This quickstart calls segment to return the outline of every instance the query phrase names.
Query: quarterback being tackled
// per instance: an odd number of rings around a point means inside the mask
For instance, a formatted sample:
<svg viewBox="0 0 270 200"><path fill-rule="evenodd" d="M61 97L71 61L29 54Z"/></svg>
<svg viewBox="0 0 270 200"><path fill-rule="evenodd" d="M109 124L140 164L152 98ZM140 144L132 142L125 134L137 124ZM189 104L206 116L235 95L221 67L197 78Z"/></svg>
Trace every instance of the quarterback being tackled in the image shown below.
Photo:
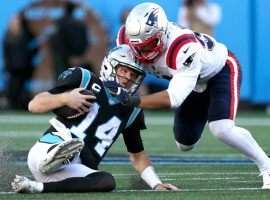
<svg viewBox="0 0 270 200"><path fill-rule="evenodd" d="M66 106L79 111L80 115L76 118L68 119L62 116L58 116L50 120L51 126L30 150L28 156L28 166L36 181L32 181L23 176L16 176L11 186L15 192L26 193L65 192L106 192L114 190L116 185L114 178L110 173L99 171L98 168L99 164L118 137L122 134L134 169L139 173L141 177L149 186L152 190L179 190L171 184L165 184L160 180L153 167L144 148L141 136L140 131L146 128L142 109L133 107L126 107L121 104L118 97L103 85L108 81L115 81L131 96L136 95L137 90L145 77L145 73L139 63L134 60L129 45L122 45L113 49L104 59L102 64L99 78L89 71L79 67L69 69L60 76L55 87L47 92L39 93L29 104L29 110L34 113L42 113ZM85 94L81 94L81 90L86 90L90 91L95 95Z"/></svg>

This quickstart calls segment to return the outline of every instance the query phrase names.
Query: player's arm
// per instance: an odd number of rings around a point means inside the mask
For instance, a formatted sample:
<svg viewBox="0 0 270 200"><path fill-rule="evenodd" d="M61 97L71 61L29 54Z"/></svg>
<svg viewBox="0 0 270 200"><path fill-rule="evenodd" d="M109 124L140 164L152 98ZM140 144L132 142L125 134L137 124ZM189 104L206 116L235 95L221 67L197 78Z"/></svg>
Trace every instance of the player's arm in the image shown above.
<svg viewBox="0 0 270 200"><path fill-rule="evenodd" d="M194 88L196 84L197 79L197 75L191 75L184 73L179 73L174 75L169 84L169 86L167 90L166 90L148 95L142 96L140 98L140 102L138 105L138 107L146 109L150 109L171 108L175 108L179 107L186 98L192 91Z"/></svg>
<svg viewBox="0 0 270 200"><path fill-rule="evenodd" d="M170 108L171 104L169 95L167 91L168 90L163 90L163 91L155 93L149 95L141 96L141 100L139 105L137 106L141 108L153 109L166 108ZM157 100L158 98L158 102Z"/></svg>
<svg viewBox="0 0 270 200"><path fill-rule="evenodd" d="M186 98L192 91L195 87L197 80L199 74L201 69L200 54L198 50L198 44L194 42L195 43L188 43L182 46L179 50L176 57L171 62L167 62L168 66L176 70L176 72L170 82L168 89L160 92L149 95L143 96L141 97L141 101L138 107L152 109L169 108L167 107L175 108L179 107Z"/></svg>
<svg viewBox="0 0 270 200"><path fill-rule="evenodd" d="M138 107L146 109L151 109L170 108L175 108L179 107L186 98L192 91L194 88L196 84L197 78L197 74L195 75L191 75L187 73L183 72L184 73L178 72L180 73L175 74L171 80L169 84L169 86L167 90L166 90L148 95L142 96L140 98L140 103Z"/></svg>
<svg viewBox="0 0 270 200"><path fill-rule="evenodd" d="M145 128L145 126L140 126L137 119L130 127L123 131L123 135L124 141L126 145L133 168L140 174L142 179L154 190L177 190L177 188L170 184L163 184L160 179L156 173L146 152L145 153L140 133L140 129ZM143 118L143 115L138 116Z"/></svg>
<svg viewBox="0 0 270 200"><path fill-rule="evenodd" d="M160 191L163 190L177 190L179 189L172 185L167 183L163 184L158 176L155 171L153 166L152 165L146 152L143 149L143 151L136 153L129 153L129 156L132 163L133 167L141 176L144 181L154 190Z"/></svg>
<svg viewBox="0 0 270 200"><path fill-rule="evenodd" d="M33 113L44 113L52 110L59 107L65 106L65 105L70 107L76 109L81 112L88 112L89 106L90 108L92 104L87 101L87 99L95 99L95 97L90 95L84 95L80 93L85 88L80 88L81 79L82 75L82 72L80 68L70 68L62 73L57 80L56 87L52 89L47 92L43 92L37 95L29 102L28 107L29 111Z"/></svg>
<svg viewBox="0 0 270 200"><path fill-rule="evenodd" d="M51 94L48 92L43 92L38 94L29 102L28 106L28 110L33 113L44 113L59 107L63 106L65 100L64 93L55 95Z"/></svg>
<svg viewBox="0 0 270 200"><path fill-rule="evenodd" d="M61 107L65 105L78 110L82 112L88 112L90 107L93 105L91 103L86 100L89 99L94 99L94 97L90 95L82 95L80 92L84 90L84 88L77 88L69 92L65 92L58 94L52 94L48 92L44 92L40 93L33 98L29 103L28 106L28 110L33 113L45 113L57 108Z"/></svg>

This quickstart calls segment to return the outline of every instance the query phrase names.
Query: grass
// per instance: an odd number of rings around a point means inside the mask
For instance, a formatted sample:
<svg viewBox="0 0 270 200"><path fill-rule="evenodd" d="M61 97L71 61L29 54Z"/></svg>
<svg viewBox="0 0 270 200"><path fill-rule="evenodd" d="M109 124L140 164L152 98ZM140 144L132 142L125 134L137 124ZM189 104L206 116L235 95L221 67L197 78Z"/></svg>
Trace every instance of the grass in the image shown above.
<svg viewBox="0 0 270 200"><path fill-rule="evenodd" d="M179 192L157 192L151 191L134 171L130 165L127 156L126 148L121 137L117 140L100 166L100 170L106 171L113 174L117 183L117 187L115 191L111 193L93 193L83 194L75 193L71 194L67 193L61 194L18 194L12 193L10 186L14 174L22 174L32 178L25 161L27 152L48 127L48 121L53 115L32 115L28 113L20 112L9 112L0 114L0 134L1 138L0 145L0 154L1 158L0 169L0 199L7 199L66 199L146 199L183 199L187 200L200 199L217 199L221 200L230 199L249 199L256 200L269 199L270 195L270 191L261 190L262 178L258 177L259 173L257 167L236 151L225 145L212 136L206 126L199 145L192 151L183 153L177 150L172 131L173 115L169 112L146 112L146 119L148 129L142 132L143 139L145 148L151 157L154 166L161 179L165 182L171 183L182 190ZM266 152L270 153L269 137L270 123L270 119L262 112L241 112L236 123L250 130L253 136ZM115 162L120 156L122 160L121 162Z"/></svg>

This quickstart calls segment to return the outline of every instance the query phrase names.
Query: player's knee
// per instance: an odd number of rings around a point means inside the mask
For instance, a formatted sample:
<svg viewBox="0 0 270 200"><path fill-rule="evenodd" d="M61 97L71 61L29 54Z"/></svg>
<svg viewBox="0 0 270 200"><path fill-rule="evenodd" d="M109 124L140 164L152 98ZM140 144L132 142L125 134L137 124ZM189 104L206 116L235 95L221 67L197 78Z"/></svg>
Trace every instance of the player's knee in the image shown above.
<svg viewBox="0 0 270 200"><path fill-rule="evenodd" d="M101 172L103 173L105 185L104 186L104 191L107 192L113 191L116 187L116 183L114 178L111 174L106 172Z"/></svg>
<svg viewBox="0 0 270 200"><path fill-rule="evenodd" d="M97 172L87 175L87 177L88 177L95 181L96 184L95 185L94 191L99 192L108 192L113 191L116 187L116 183L114 178L110 173L104 172ZM91 190L92 192L92 187Z"/></svg>
<svg viewBox="0 0 270 200"><path fill-rule="evenodd" d="M221 140L225 137L226 137L226 134L231 131L234 127L234 124L232 120L217 120L219 121L214 121L209 123L209 128L211 133L217 138Z"/></svg>
<svg viewBox="0 0 270 200"><path fill-rule="evenodd" d="M192 150L195 146L197 144L189 145L184 145L180 143L177 141L176 140L176 144L179 150L182 151L188 151Z"/></svg>

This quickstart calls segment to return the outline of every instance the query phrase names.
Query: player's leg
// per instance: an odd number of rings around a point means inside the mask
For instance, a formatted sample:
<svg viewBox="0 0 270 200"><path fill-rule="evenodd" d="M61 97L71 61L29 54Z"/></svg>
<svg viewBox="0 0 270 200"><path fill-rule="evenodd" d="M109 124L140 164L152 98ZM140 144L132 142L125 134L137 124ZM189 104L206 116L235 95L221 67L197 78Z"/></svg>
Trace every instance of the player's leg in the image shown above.
<svg viewBox="0 0 270 200"><path fill-rule="evenodd" d="M207 121L207 114L209 103L209 95L207 90L202 93L192 92L178 109L175 110L174 121L174 125L173 129L175 137L176 143L179 149L183 151L188 151L194 148L194 147L198 142L200 138L204 128Z"/></svg>
<svg viewBox="0 0 270 200"><path fill-rule="evenodd" d="M51 161L46 164L52 163L53 159L52 155L57 155L57 151L58 151L56 147L64 142L64 139L59 136L54 135L49 135L45 134L41 139L41 141L37 142L30 150L28 156L28 166L29 168L36 180L40 180L44 181L48 179L48 178L45 173L41 172L45 170L40 170L40 163L42 163L42 161L45 167L44 159L45 160ZM21 176L16 176L12 184L14 191L19 192L23 192L32 193L41 192L43 189L43 184L35 181L31 181L25 177ZM62 163L68 158L59 158L56 164L55 162L51 168L52 168L56 169L51 171L54 171L57 169L63 168L63 164ZM47 138L46 142L42 140L46 139ZM48 159L48 154L50 155L49 158L51 159ZM49 152L53 152L53 154L51 153Z"/></svg>
<svg viewBox="0 0 270 200"><path fill-rule="evenodd" d="M64 167L70 160L79 155L79 153L83 147L83 141L77 138L71 138L64 140L58 133L52 132L54 133L48 133L43 136L39 140L30 150L28 156L28 165L30 169L34 176L39 171L45 173L50 173L59 170Z"/></svg>
<svg viewBox="0 0 270 200"><path fill-rule="evenodd" d="M73 192L109 192L115 189L116 184L114 179L112 175L106 172L95 172L83 177L73 177L64 179L60 181L41 183L43 182L32 181L25 177L16 175L15 179L12 183L12 187L15 192L20 193L57 193L66 192L64 193Z"/></svg>
<svg viewBox="0 0 270 200"><path fill-rule="evenodd" d="M81 161L79 157L77 157L68 165L63 169L59 171L52 173L42 173L36 169L35 177L37 181L32 181L25 177L21 176L16 176L12 184L13 189L15 192L26 193L64 192L108 192L114 190L116 184L114 179L112 175L106 172L100 172L89 168L81 164Z"/></svg>
<svg viewBox="0 0 270 200"><path fill-rule="evenodd" d="M50 154L50 150L56 145L63 144L60 142L61 143L52 144L41 142L43 140L39 140L30 150L28 156L28 166L34 177L37 181L44 182L55 181L60 180L74 176L80 176L82 177L94 171L89 171L89 168L83 169L85 168L80 168L80 171L73 172L72 167L78 165L76 164L81 164L79 154L76 154L73 158L69 159L69 163L66 158L59 158L51 159L58 163L58 165L54 165L54 166L51 170L44 172L40 167L40 163L43 163L44 159L48 158L48 151ZM52 163L51 161L50 164Z"/></svg>
<svg viewBox="0 0 270 200"><path fill-rule="evenodd" d="M47 154L38 164L38 169L44 173L48 173L59 170L62 167L64 167L64 165L69 163L74 157L79 156L79 154L82 149L84 144L83 140L82 140L78 138L72 138L72 139L58 143L54 145L53 145L48 149Z"/></svg>
<svg viewBox="0 0 270 200"><path fill-rule="evenodd" d="M73 177L65 179L61 181L51 182L44 183L44 188L42 192L46 193L47 192L99 192L109 192L115 189L116 184L114 179L112 175L106 172L95 172L83 177Z"/></svg>
<svg viewBox="0 0 270 200"><path fill-rule="evenodd" d="M97 191L95 192L101 191L105 192L108 191L112 191L115 187L116 184L112 175L106 172L101 172L92 169L82 164L80 157L76 157L72 162L63 169L54 173L49 174L44 184L44 192L90 192ZM76 182L76 187L75 185Z"/></svg>
<svg viewBox="0 0 270 200"><path fill-rule="evenodd" d="M226 65L220 73L210 80L209 84L210 94L211 103L209 109L209 124L210 130L212 134L223 142L231 146L254 161L258 166L258 167L263 175L264 179L264 187L270 189L270 181L269 174L267 177L267 173L270 168L270 160L262 149L261 149L248 130L235 126L234 120L236 115L238 102L239 98L239 91L241 80L241 70L239 65L236 59L233 55L230 55L227 61Z"/></svg>

